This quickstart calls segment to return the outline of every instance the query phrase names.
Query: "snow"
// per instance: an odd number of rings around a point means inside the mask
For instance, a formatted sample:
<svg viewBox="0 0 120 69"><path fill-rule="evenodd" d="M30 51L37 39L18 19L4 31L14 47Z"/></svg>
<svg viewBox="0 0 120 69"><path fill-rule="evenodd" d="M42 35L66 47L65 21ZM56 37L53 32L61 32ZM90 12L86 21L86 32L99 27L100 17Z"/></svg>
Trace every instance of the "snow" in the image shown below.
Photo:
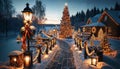
<svg viewBox="0 0 120 69"><path fill-rule="evenodd" d="M79 50L75 44L74 45L74 40L71 39L71 41L67 39L67 40L65 41L69 43L70 46L71 44L71 49L73 54L74 60L74 64L76 67L76 69L102 69L100 68L104 69L108 69L106 68L112 69L112 67L106 63L104 62L98 62L96 66L91 65L91 59L90 58L86 59L84 59L84 55L83 51L79 51ZM99 43L97 40L95 43ZM70 41L71 42L69 42L69 41Z"/></svg>
<svg viewBox="0 0 120 69"><path fill-rule="evenodd" d="M92 22L92 23L97 22L99 18L101 15L102 14L98 14L90 18Z"/></svg>
<svg viewBox="0 0 120 69"><path fill-rule="evenodd" d="M9 53L9 56L15 55L19 55L23 53L22 51L14 50L16 51L11 51L13 52Z"/></svg>
<svg viewBox="0 0 120 69"><path fill-rule="evenodd" d="M47 58L46 56L45 58L45 55L43 56L42 57L41 63L36 63L33 65L33 69L45 69L46 67L51 61L54 57L58 50L60 50L59 46L56 45L54 49L53 48L52 53L49 53Z"/></svg>
<svg viewBox="0 0 120 69"><path fill-rule="evenodd" d="M105 25L101 22L93 22L95 23L88 24L81 26L84 27L89 26L90 27L95 26L104 27Z"/></svg>
<svg viewBox="0 0 120 69"><path fill-rule="evenodd" d="M106 11L119 25L120 23L120 11L113 11L110 10Z"/></svg>

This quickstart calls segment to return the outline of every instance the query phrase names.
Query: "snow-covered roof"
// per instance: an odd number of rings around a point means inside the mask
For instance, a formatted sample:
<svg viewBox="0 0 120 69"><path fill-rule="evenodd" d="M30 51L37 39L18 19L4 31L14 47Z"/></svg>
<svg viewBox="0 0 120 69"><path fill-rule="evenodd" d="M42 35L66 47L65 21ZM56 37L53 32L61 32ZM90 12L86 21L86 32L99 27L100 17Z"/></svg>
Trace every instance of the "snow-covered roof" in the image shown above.
<svg viewBox="0 0 120 69"><path fill-rule="evenodd" d="M95 23L88 24L81 26L84 27L89 26L90 27L95 26L104 27L105 25L101 22L93 22Z"/></svg>
<svg viewBox="0 0 120 69"><path fill-rule="evenodd" d="M106 11L119 25L120 23L120 11L113 11L110 10Z"/></svg>
<svg viewBox="0 0 120 69"><path fill-rule="evenodd" d="M14 51L13 51L9 53L9 56L18 55L22 54L24 52L16 50Z"/></svg>
<svg viewBox="0 0 120 69"><path fill-rule="evenodd" d="M92 17L90 17L90 18L92 22L92 23L97 22L99 18L101 15L102 14L98 14Z"/></svg>

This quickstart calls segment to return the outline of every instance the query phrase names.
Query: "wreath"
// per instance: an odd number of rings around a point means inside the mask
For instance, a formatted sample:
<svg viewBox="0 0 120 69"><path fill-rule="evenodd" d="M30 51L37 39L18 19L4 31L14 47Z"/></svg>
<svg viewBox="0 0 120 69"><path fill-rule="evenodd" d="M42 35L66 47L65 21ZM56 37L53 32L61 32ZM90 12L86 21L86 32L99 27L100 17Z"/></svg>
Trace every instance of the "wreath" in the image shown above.
<svg viewBox="0 0 120 69"><path fill-rule="evenodd" d="M96 28L94 26L92 29L92 33L95 33L96 32Z"/></svg>

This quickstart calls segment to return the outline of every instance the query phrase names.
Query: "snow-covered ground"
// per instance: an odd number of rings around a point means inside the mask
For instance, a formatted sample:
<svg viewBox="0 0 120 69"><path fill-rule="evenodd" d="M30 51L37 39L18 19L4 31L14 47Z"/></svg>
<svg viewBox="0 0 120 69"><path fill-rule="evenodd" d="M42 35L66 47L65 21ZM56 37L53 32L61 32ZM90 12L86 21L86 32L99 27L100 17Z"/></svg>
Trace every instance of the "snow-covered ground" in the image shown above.
<svg viewBox="0 0 120 69"><path fill-rule="evenodd" d="M111 43L111 48L115 50L117 50L118 53L116 57L112 58L112 57L105 56L104 59L105 62L101 62L97 64L99 65L99 64L102 66L98 68L107 69L107 68L110 69L116 67L120 68L119 67L120 63L119 64L120 58L120 40L113 39L109 39L110 45ZM71 44L71 49L73 53L74 61L75 65L77 69L86 69L97 68L95 67L90 65L90 59L88 59L84 60L83 55L83 53L77 50L74 44L74 40L72 39L60 39L63 40L69 44L70 46ZM6 39L5 37L5 39L1 38L0 41L0 54L5 54L5 57L4 55L0 56L0 60L2 60L7 57L7 59L4 60L9 60L8 59L8 53L14 50L21 49L20 46L21 48L20 44L17 44L16 41L16 36L18 36L11 33L12 36L13 34L13 36ZM54 56L59 49L59 47L58 47L54 49L52 54L51 52L48 56L49 56L48 58L44 58L44 56L42 56L42 61L43 62L34 64L33 68L36 69L44 69ZM100 42L95 42L96 44L94 45L96 45ZM2 62L2 61L0 61L0 63L1 65L2 64ZM7 62L3 61L5 64ZM0 68L2 66L0 65ZM9 47L9 51L8 49ZM115 64L117 65L114 65Z"/></svg>
<svg viewBox="0 0 120 69"><path fill-rule="evenodd" d="M42 58L41 63L36 63L33 65L33 69L45 69L46 67L51 61L57 52L59 50L60 50L59 46L57 44L52 51L48 53L50 54L42 56Z"/></svg>
<svg viewBox="0 0 120 69"><path fill-rule="evenodd" d="M110 39L109 38L110 45L111 43L111 48L113 48L113 49L118 51L118 53L116 57L114 58L112 58L108 56L104 56L103 60L104 58L104 61L103 62L99 62L97 63L97 67L92 65L91 64L90 62L92 61L89 59L84 59L83 56L84 58L83 52L78 50L78 49L74 43L75 42L71 39L66 39L65 41L69 43L71 45L71 49L73 53L74 61L76 68L77 69L102 69L100 68L105 69L114 69L119 68L119 65L120 63L118 63L120 60L120 52L119 54L120 50L119 52L120 48L120 45L119 47L120 41L120 40ZM95 41L95 45L98 45L99 44L98 40L96 43ZM114 65L115 64L117 65Z"/></svg>

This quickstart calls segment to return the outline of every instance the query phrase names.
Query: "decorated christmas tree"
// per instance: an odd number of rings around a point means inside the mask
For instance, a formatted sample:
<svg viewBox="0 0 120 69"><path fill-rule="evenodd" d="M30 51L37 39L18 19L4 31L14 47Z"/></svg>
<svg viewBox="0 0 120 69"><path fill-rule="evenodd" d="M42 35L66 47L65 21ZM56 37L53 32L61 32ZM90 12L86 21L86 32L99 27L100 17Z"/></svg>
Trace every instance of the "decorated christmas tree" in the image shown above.
<svg viewBox="0 0 120 69"><path fill-rule="evenodd" d="M66 2L64 9L62 19L60 25L60 37L63 38L72 37L72 28L71 24L70 19L68 8L68 6Z"/></svg>

